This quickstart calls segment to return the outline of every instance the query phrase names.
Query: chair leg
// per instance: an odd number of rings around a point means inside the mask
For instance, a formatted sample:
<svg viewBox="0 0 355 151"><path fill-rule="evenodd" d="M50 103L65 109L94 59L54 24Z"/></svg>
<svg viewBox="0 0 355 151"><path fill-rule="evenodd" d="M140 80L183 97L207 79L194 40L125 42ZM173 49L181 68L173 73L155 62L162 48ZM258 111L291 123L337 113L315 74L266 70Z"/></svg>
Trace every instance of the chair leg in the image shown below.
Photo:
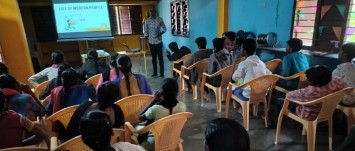
<svg viewBox="0 0 355 151"><path fill-rule="evenodd" d="M180 79L179 77L180 83L180 97L183 93L184 87L183 88L184 82L184 78L180 76L179 75Z"/></svg>
<svg viewBox="0 0 355 151"><path fill-rule="evenodd" d="M347 115L346 114L347 118L347 130L348 136L350 134L353 123L353 113L352 109L349 109L349 111Z"/></svg>
<svg viewBox="0 0 355 151"><path fill-rule="evenodd" d="M179 143L178 148L179 151L183 151L183 147L181 143Z"/></svg>
<svg viewBox="0 0 355 151"><path fill-rule="evenodd" d="M193 93L193 99L196 100L197 98L197 86L196 85L192 85Z"/></svg>
<svg viewBox="0 0 355 151"><path fill-rule="evenodd" d="M332 150L332 143L333 129L333 121L331 117L328 121L328 131L329 135L328 133L329 137L328 135L329 146L329 150Z"/></svg>
<svg viewBox="0 0 355 151"><path fill-rule="evenodd" d="M220 92L219 94L220 90L218 87L217 90L215 92L216 100L217 112L221 112L220 103L221 105L220 100Z"/></svg>
<svg viewBox="0 0 355 151"><path fill-rule="evenodd" d="M249 130L249 102L244 102L241 104L243 115L243 122L244 126L247 131Z"/></svg>
<svg viewBox="0 0 355 151"><path fill-rule="evenodd" d="M204 85L201 85L200 90L200 96L201 106L203 106L204 100Z"/></svg>
<svg viewBox="0 0 355 151"><path fill-rule="evenodd" d="M228 86L228 89L226 99L226 107L225 114L225 118L228 118L229 114L229 108L231 99L232 91L232 87L230 86ZM235 103L233 99L232 102L233 100L233 107Z"/></svg>
<svg viewBox="0 0 355 151"><path fill-rule="evenodd" d="M220 86L217 90L217 93L219 93L218 98L216 98L218 102L218 112L221 112L222 108L221 106L222 102L222 94L221 90L222 91Z"/></svg>
<svg viewBox="0 0 355 151"><path fill-rule="evenodd" d="M283 118L283 114L284 116L282 109L281 111L278 118L277 126L276 131L276 135L274 144L277 144L278 142L278 140L279 136L282 123Z"/></svg>
<svg viewBox="0 0 355 151"><path fill-rule="evenodd" d="M317 122L308 122L307 125L307 139L308 147L308 151L314 151L315 149L315 140L316 136Z"/></svg>
<svg viewBox="0 0 355 151"><path fill-rule="evenodd" d="M268 122L269 121L268 117L269 119L268 114L268 107L266 103L264 101L263 107L264 105L264 111L265 123L265 127L268 127Z"/></svg>

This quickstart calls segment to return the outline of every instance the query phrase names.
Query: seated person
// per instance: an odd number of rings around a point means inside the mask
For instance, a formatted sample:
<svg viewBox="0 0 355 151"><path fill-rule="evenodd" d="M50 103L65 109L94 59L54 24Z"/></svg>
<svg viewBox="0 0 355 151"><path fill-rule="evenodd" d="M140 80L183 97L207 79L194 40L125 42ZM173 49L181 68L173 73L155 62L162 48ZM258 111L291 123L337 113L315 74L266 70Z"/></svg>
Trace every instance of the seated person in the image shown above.
<svg viewBox="0 0 355 151"><path fill-rule="evenodd" d="M20 93L23 91L28 93L32 93L33 96L35 96L34 95L30 88L26 85L25 86L18 83L15 78L10 75L5 74L0 76L0 87L3 91L5 96L9 103L8 108L28 118L33 121L34 121L38 118L35 118L39 116L44 116L45 110L41 103L34 97L30 95Z"/></svg>
<svg viewBox="0 0 355 151"><path fill-rule="evenodd" d="M345 88L345 84L343 80L342 79L338 77L333 77L332 79L332 74L328 67L321 65L317 66L316 66L309 68L306 72L306 76L310 84L310 85L304 88L292 91L287 92L286 97L292 100L296 100L304 102L308 102L319 98L342 89ZM314 104L316 105L307 106L301 105L297 105L296 110L296 114L300 117L306 120L311 121L315 120L321 108L321 104Z"/></svg>
<svg viewBox="0 0 355 151"><path fill-rule="evenodd" d="M339 65L338 66L333 72L333 76L337 76L341 78L345 83L346 87L355 87L355 63L351 60L355 58L355 43L346 43L348 44L344 44L339 52L339 58L343 63ZM351 106L355 104L355 95L353 94L349 95L345 95L341 103L344 105L349 106Z"/></svg>
<svg viewBox="0 0 355 151"><path fill-rule="evenodd" d="M204 151L250 151L250 144L249 135L248 133L243 126L242 126L237 122L233 120L224 118L218 118L211 121L208 124L206 128L205 133Z"/></svg>
<svg viewBox="0 0 355 151"><path fill-rule="evenodd" d="M118 85L120 89L119 94L119 99L136 94L152 94L151 89L146 79L143 75L139 74L133 74L131 70L132 68L132 63L128 55L119 55L117 59L117 69L115 70L118 70L124 75L119 77L113 82Z"/></svg>
<svg viewBox="0 0 355 151"><path fill-rule="evenodd" d="M199 50L193 53L191 58L185 63L185 66L188 67L195 63L199 61L210 57L210 55L214 52L210 49L206 49L207 42L205 37L198 37L197 39L196 37L195 43L196 43ZM196 70L197 69L193 69L189 71L191 72L184 73L190 76L189 80L185 80L185 83L187 83L187 86L190 92L192 89L190 88L192 88L191 84L195 85L198 79L197 78L198 76Z"/></svg>
<svg viewBox="0 0 355 151"><path fill-rule="evenodd" d="M93 110L100 110L109 115L110 119L111 122L114 128L121 128L124 124L124 115L119 105L113 104L117 101L119 88L113 82L107 81L102 84L98 90L97 95L97 103L96 101L92 101L86 102L80 105L78 109L76 110L71 118L66 130L65 140L68 140L76 136L80 135L79 128L79 122L86 112Z"/></svg>
<svg viewBox="0 0 355 151"><path fill-rule="evenodd" d="M256 41L253 39L246 39L245 41L244 39L241 49L241 55L245 57L246 59L238 64L237 70L233 73L232 78L234 81L238 82L239 80L243 80L243 83L246 83L252 80L262 76L271 74L271 73L266 67L265 63L261 61L259 57L256 55L254 55L256 48ZM250 97L250 87L246 87L244 88L236 88L233 93L236 96L240 99L244 101L248 101Z"/></svg>
<svg viewBox="0 0 355 151"><path fill-rule="evenodd" d="M8 67L6 66L7 65L1 62L0 63L0 75L5 74L9 74L8 69Z"/></svg>
<svg viewBox="0 0 355 151"><path fill-rule="evenodd" d="M62 80L62 86L59 86L55 88L51 91L51 100L48 105L46 110L46 114L49 116L58 111L64 108L75 105L81 104L81 103L89 101L89 99L94 100L96 99L96 95L93 89L89 86L85 84L81 85L79 85L79 77L77 73L74 69L70 68L65 70L64 70L61 76Z"/></svg>
<svg viewBox="0 0 355 151"><path fill-rule="evenodd" d="M147 125L162 118L176 113L185 112L186 110L186 105L182 102L178 101L177 98L179 90L178 84L175 79L167 78L162 82L161 86L161 90L156 92L155 95L154 100L145 108L141 114L140 113L139 120L143 121L148 120ZM148 136L143 134L144 135L138 137L143 147L148 150L154 150L154 137L152 133L149 133ZM139 126L136 128L139 129Z"/></svg>
<svg viewBox="0 0 355 151"><path fill-rule="evenodd" d="M173 52L172 56L168 50L166 50L166 54L168 59L170 60L168 61L175 61L180 59L185 55L191 53L190 49L188 47L184 46L183 46L179 49L177 44L176 42L172 42L168 45L169 49ZM180 70L182 65L185 63L183 62L178 63L180 64L176 64L175 63L174 68ZM174 73L174 77L176 77L176 73Z"/></svg>
<svg viewBox="0 0 355 151"><path fill-rule="evenodd" d="M43 100L44 99L48 96L50 95L51 90L58 86L61 86L62 84L61 75L63 71L69 68L71 68L71 66L67 63L63 63L59 66L58 71L58 76L49 81L48 85L46 87L40 94L39 99Z"/></svg>
<svg viewBox="0 0 355 151"><path fill-rule="evenodd" d="M222 37L224 40L224 47L231 55L232 53L232 57L235 58L235 57L240 55L240 51L236 48L238 48L236 42L236 33L232 31L228 31L228 32L223 33Z"/></svg>
<svg viewBox="0 0 355 151"><path fill-rule="evenodd" d="M0 149L8 148L13 147L18 147L30 145L34 145L40 142L44 139L48 147L49 145L50 147L50 142L48 133L38 125L34 123L30 120L24 116L15 112L16 111L8 110L8 104L9 104L3 93L0 89L0 136L2 139L0 142ZM24 132L26 132L33 135L33 136L27 138L23 138L24 134Z"/></svg>
<svg viewBox="0 0 355 151"><path fill-rule="evenodd" d="M113 135L112 124L109 116L104 112L96 110L88 112L80 121L79 126L81 136L84 143L94 151L145 151L142 147L132 144L128 142L119 142L115 144L110 145L111 140L111 136Z"/></svg>
<svg viewBox="0 0 355 151"><path fill-rule="evenodd" d="M89 49L87 56L88 60L82 65L78 72L81 80L84 81L85 81L91 77L97 74L99 74L109 69L109 67L106 63L98 57L98 54L96 50L94 49Z"/></svg>
<svg viewBox="0 0 355 151"><path fill-rule="evenodd" d="M122 74L117 68L117 62L116 64L117 57L120 55L116 53L114 53L109 56L110 69L107 70L103 72L100 76L99 82L98 83L96 87L96 91L100 87L103 82L108 81L114 81L116 78L121 76Z"/></svg>
<svg viewBox="0 0 355 151"><path fill-rule="evenodd" d="M29 77L28 81L35 87L36 87L41 83L38 83L38 80L44 78L42 77L46 77L49 80L51 80L56 77L57 77L58 69L59 65L63 63L64 61L64 56L63 52L59 51L55 51L51 53L51 58L52 66L50 67L45 68L45 69L38 73Z"/></svg>
<svg viewBox="0 0 355 151"><path fill-rule="evenodd" d="M220 70L232 64L232 60L231 56L228 52L228 51L224 49L224 42L222 38L216 38L214 39L213 40L213 45L214 49L212 54L210 55L208 65L208 69L207 73L211 75ZM218 76L213 78L209 78L205 81L217 87L220 86L221 82L221 76ZM212 93L211 94L207 88L205 88L206 93L205 97L208 101L211 97Z"/></svg>
<svg viewBox="0 0 355 151"><path fill-rule="evenodd" d="M280 75L286 77L291 76L300 72L308 69L309 67L309 63L307 57L301 52L300 51L302 47L303 43L301 39L294 38L287 41L287 45L286 50L287 55L284 57L281 66L281 71ZM288 90L294 90L297 88L299 79L293 79L295 80L282 81L278 84L282 87L287 89Z"/></svg>

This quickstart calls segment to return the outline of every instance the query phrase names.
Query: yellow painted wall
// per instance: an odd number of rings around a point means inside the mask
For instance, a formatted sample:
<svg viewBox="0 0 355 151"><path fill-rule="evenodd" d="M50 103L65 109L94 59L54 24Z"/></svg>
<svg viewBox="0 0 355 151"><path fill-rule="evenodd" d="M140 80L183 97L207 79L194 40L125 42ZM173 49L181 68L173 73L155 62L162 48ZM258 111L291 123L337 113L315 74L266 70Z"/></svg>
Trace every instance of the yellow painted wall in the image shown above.
<svg viewBox="0 0 355 151"><path fill-rule="evenodd" d="M13 0L1 0L0 3L0 44L2 48L3 53L6 64L9 68L11 74L17 78L20 82L28 83L27 81L28 77L34 74L28 46L20 13L17 1Z"/></svg>
<svg viewBox="0 0 355 151"><path fill-rule="evenodd" d="M228 16L229 10L228 12L229 8L229 0L218 0L218 30L217 35L218 33L217 37L223 36L221 35L226 31L228 31Z"/></svg>

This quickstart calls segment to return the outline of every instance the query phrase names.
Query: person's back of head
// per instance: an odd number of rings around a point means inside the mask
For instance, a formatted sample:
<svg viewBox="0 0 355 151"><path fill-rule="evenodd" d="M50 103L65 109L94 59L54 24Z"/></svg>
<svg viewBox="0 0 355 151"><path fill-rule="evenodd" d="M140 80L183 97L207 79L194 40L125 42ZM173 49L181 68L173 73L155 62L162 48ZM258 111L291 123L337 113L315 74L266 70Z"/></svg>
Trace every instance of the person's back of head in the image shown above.
<svg viewBox="0 0 355 151"><path fill-rule="evenodd" d="M5 89L3 88L8 88L17 90L18 88L18 83L16 79L12 76L8 74L2 74L4 75L0 75L0 88Z"/></svg>
<svg viewBox="0 0 355 151"><path fill-rule="evenodd" d="M342 54L346 55L345 56L345 58L344 59L348 62L355 58L355 43L347 43L343 45L341 49L342 50ZM339 58L341 57L340 55Z"/></svg>
<svg viewBox="0 0 355 151"><path fill-rule="evenodd" d="M312 86L321 87L328 84L332 79L332 74L328 67L323 65L317 65L319 66L314 66L308 69L305 73L308 80Z"/></svg>
<svg viewBox="0 0 355 151"><path fill-rule="evenodd" d="M249 56L254 54L256 49L256 41L253 39L247 39L243 40L242 44L242 48L241 48L245 54L243 55Z"/></svg>
<svg viewBox="0 0 355 151"><path fill-rule="evenodd" d="M62 84L64 88L69 88L78 84L79 77L77 72L73 69L71 68L67 68L69 69L64 70L61 76L62 76Z"/></svg>
<svg viewBox="0 0 355 151"><path fill-rule="evenodd" d="M198 37L198 39L197 37L195 41L196 43L200 50L201 49L206 49L207 41L205 37Z"/></svg>
<svg viewBox="0 0 355 151"><path fill-rule="evenodd" d="M131 96L132 94L130 88L130 82L129 80L131 72L132 64L130 57L126 55L119 55L116 62L117 62L117 69L119 69L124 75L126 83L128 94L128 96ZM116 74L119 75L119 73L116 69Z"/></svg>
<svg viewBox="0 0 355 151"><path fill-rule="evenodd" d="M6 66L7 65L1 62L0 63L0 75L5 74L9 74L8 71L8 67Z"/></svg>
<svg viewBox="0 0 355 151"><path fill-rule="evenodd" d="M179 50L178 46L176 42L171 42L168 46L171 51L173 52L177 52Z"/></svg>
<svg viewBox="0 0 355 151"><path fill-rule="evenodd" d="M249 136L245 128L235 121L229 119L223 118L219 118L212 120L207 126L205 132L205 151L249 151L250 149L250 143Z"/></svg>
<svg viewBox="0 0 355 151"><path fill-rule="evenodd" d="M109 107L113 105L116 100L117 102L118 96L119 88L117 85L110 81L105 81L98 89L97 94L97 98L100 110L104 110Z"/></svg>
<svg viewBox="0 0 355 151"><path fill-rule="evenodd" d="M97 60L98 58L98 54L96 50L92 48L91 48L88 50L87 57L89 60Z"/></svg>
<svg viewBox="0 0 355 151"><path fill-rule="evenodd" d="M116 53L114 53L110 55L109 58L109 63L111 67L116 68L117 66L117 62L116 64L117 57L120 55Z"/></svg>
<svg viewBox="0 0 355 151"><path fill-rule="evenodd" d="M67 69L71 68L71 65L65 62L61 64L58 68L58 77L55 79L57 80L56 83L57 86L61 86L62 84L62 79L61 79L63 71L65 71Z"/></svg>
<svg viewBox="0 0 355 151"><path fill-rule="evenodd" d="M224 49L224 40L221 38L214 38L213 41L214 52L218 52Z"/></svg>
<svg viewBox="0 0 355 151"><path fill-rule="evenodd" d="M63 52L59 51L53 51L51 54L51 60L52 64L60 64L64 62L64 56Z"/></svg>
<svg viewBox="0 0 355 151"><path fill-rule="evenodd" d="M287 41L288 46L293 50L291 51L300 51L303 45L303 41L301 39L295 38L293 38Z"/></svg>
<svg viewBox="0 0 355 151"><path fill-rule="evenodd" d="M225 32L223 35L223 37L227 38L231 41L235 41L236 37L236 33L232 31L227 31L229 32Z"/></svg>
<svg viewBox="0 0 355 151"><path fill-rule="evenodd" d="M111 136L113 132L112 131L112 125L109 116L105 113L101 111L97 110L92 110L94 111L90 111L80 120L79 127L82 139L85 144L95 151L110 150L114 150L110 145Z"/></svg>
<svg viewBox="0 0 355 151"><path fill-rule="evenodd" d="M238 37L240 38L236 38L236 44L239 49L240 49L244 40L242 37Z"/></svg>
<svg viewBox="0 0 355 151"><path fill-rule="evenodd" d="M170 112L170 114L172 114L172 110L178 102L177 99L178 94L179 90L179 88L178 84L175 79L169 78L167 78L162 82L161 87L161 93L164 98L164 99L161 103L163 106L168 108Z"/></svg>

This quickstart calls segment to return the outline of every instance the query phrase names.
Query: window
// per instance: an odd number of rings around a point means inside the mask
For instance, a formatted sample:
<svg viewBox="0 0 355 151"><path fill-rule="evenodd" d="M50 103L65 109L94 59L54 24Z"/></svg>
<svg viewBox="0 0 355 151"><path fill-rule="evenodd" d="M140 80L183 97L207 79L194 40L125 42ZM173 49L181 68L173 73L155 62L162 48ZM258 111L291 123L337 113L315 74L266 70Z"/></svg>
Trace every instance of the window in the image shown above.
<svg viewBox="0 0 355 151"><path fill-rule="evenodd" d="M142 34L142 23L141 10L141 6L131 5L133 6L128 6L124 5L120 6L121 5L117 6L110 6L110 13L111 17L112 31L113 35L121 35L138 34Z"/></svg>
<svg viewBox="0 0 355 151"><path fill-rule="evenodd" d="M302 39L304 43L304 49L309 49L313 51L337 52L339 50L339 46L346 42L355 42L355 13L354 0L295 0L295 10L294 15L292 37Z"/></svg>
<svg viewBox="0 0 355 151"><path fill-rule="evenodd" d="M297 38L302 39L305 46L312 46L313 36L315 23L317 7L318 0L311 0L307 1L299 0L296 3L295 13L293 33L293 38Z"/></svg>
<svg viewBox="0 0 355 151"><path fill-rule="evenodd" d="M355 42L355 0L351 0L351 5L349 7L349 11L347 23L347 26L345 34L345 40L343 41L348 42Z"/></svg>

